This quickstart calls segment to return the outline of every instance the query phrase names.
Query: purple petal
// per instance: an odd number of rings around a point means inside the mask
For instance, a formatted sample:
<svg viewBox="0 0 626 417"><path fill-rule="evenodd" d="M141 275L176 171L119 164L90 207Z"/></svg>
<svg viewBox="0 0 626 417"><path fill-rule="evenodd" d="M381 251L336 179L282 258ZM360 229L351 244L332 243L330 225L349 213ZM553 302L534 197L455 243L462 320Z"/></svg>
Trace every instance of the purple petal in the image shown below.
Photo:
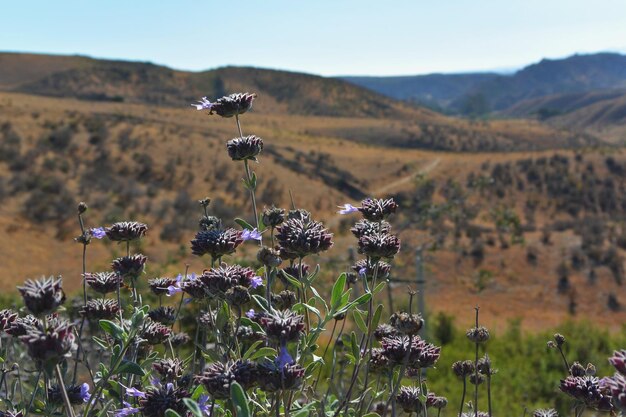
<svg viewBox="0 0 626 417"><path fill-rule="evenodd" d="M126 395L134 397L143 398L147 397L146 396L145 392L143 392L137 389L133 388L127 388L126 391Z"/></svg>
<svg viewBox="0 0 626 417"><path fill-rule="evenodd" d="M258 287L263 285L263 280L260 276L256 276L251 279L250 287L254 289L258 288Z"/></svg>
<svg viewBox="0 0 626 417"><path fill-rule="evenodd" d="M342 206L337 206L341 209L336 213L341 214L348 214L359 211L359 209L348 203L347 203Z"/></svg>
<svg viewBox="0 0 626 417"><path fill-rule="evenodd" d="M86 382L81 385L80 396L83 401L84 402L88 402L91 396L89 392L90 387L89 386Z"/></svg>
<svg viewBox="0 0 626 417"><path fill-rule="evenodd" d="M178 293L182 292L182 290L180 287L173 285L171 285L167 287L167 296L173 296Z"/></svg>
<svg viewBox="0 0 626 417"><path fill-rule="evenodd" d="M254 309L249 309L245 314L249 319L253 319L256 315L256 314Z"/></svg>
<svg viewBox="0 0 626 417"><path fill-rule="evenodd" d="M276 363L279 369L283 369L286 365L291 364L294 362L293 358L292 358L287 350L286 346L282 346L279 354L276 359Z"/></svg>
<svg viewBox="0 0 626 417"><path fill-rule="evenodd" d="M89 230L91 236L97 239L101 239L105 237L106 236L106 232L104 228L102 227L98 227L100 228L93 228Z"/></svg>
<svg viewBox="0 0 626 417"><path fill-rule="evenodd" d="M241 236L244 241L251 240L262 240L262 236L260 232L255 228L251 230L246 229L243 231Z"/></svg>
<svg viewBox="0 0 626 417"><path fill-rule="evenodd" d="M131 407L125 407L127 408L120 409L116 411L115 417L126 417L139 412L140 410L139 408Z"/></svg>
<svg viewBox="0 0 626 417"><path fill-rule="evenodd" d="M367 272L367 268L366 267L362 267L364 268L359 269L358 273L360 277L365 277Z"/></svg>
<svg viewBox="0 0 626 417"><path fill-rule="evenodd" d="M202 97L202 99L198 101L199 102L190 105L196 107L197 110L206 110L204 109L210 110L212 106L212 103L206 98L208 97Z"/></svg>

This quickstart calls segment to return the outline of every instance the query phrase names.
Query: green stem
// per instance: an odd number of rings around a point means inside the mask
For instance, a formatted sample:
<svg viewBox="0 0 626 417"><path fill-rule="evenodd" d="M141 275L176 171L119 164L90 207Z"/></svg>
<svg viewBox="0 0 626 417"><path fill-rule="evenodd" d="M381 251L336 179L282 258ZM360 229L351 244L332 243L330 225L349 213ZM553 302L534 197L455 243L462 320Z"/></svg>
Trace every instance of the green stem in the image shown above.
<svg viewBox="0 0 626 417"><path fill-rule="evenodd" d="M68 417L75 417L74 411L70 402L64 383L60 368L58 364L55 367L55 371L58 382L62 395L65 407L68 413Z"/></svg>

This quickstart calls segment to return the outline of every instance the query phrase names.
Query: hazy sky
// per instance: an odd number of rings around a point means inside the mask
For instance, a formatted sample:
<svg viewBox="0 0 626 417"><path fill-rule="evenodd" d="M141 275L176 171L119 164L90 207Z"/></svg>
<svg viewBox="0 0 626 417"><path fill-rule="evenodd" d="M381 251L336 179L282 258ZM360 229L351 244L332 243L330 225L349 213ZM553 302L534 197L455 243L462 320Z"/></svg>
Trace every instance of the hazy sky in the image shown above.
<svg viewBox="0 0 626 417"><path fill-rule="evenodd" d="M77 53L100 57L150 61L182 69L201 70L227 65L247 65L294 70L327 75L360 74L383 75L496 69L518 67L548 57L559 58L578 52L617 51L626 52L626 0L264 0L150 0L87 0L27 1L14 0L0 2L0 50L72 54Z"/></svg>

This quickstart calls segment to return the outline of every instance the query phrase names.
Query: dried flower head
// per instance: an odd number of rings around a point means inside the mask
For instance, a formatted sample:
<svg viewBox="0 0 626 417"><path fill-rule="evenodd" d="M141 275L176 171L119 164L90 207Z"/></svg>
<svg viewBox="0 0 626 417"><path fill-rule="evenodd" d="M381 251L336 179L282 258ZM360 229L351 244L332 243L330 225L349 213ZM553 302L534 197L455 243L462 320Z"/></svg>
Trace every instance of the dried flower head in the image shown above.
<svg viewBox="0 0 626 417"><path fill-rule="evenodd" d="M423 326L424 322L423 318L418 314L411 314L404 312L395 312L390 319L390 324L400 333L411 336L417 335Z"/></svg>
<svg viewBox="0 0 626 417"><path fill-rule="evenodd" d="M173 278L162 277L158 277L160 278L156 278L148 280L149 287L153 294L157 296L161 296L167 294L168 294L168 287L176 285L178 281Z"/></svg>
<svg viewBox="0 0 626 417"><path fill-rule="evenodd" d="M80 314L90 320L109 320L115 317L120 310L120 308L116 300L109 299L94 299L89 301L81 308Z"/></svg>
<svg viewBox="0 0 626 417"><path fill-rule="evenodd" d="M222 258L220 257L234 253L236 249L243 241L240 231L231 228L223 230L215 229L199 231L191 242L191 248L194 255L200 256L208 254L214 259Z"/></svg>
<svg viewBox="0 0 626 417"><path fill-rule="evenodd" d="M361 237L366 235L370 235L376 233L381 233L386 234L390 232L391 226L388 222L384 221L378 222L373 222L366 220L359 220L350 230L357 239Z"/></svg>
<svg viewBox="0 0 626 417"><path fill-rule="evenodd" d="M276 237L281 247L281 254L284 258L291 259L304 257L308 255L315 254L328 250L332 245L332 234L324 227L322 223L310 220L305 220L294 218L290 218L277 228L278 233Z"/></svg>
<svg viewBox="0 0 626 417"><path fill-rule="evenodd" d="M53 366L57 364L70 354L71 349L74 347L75 337L73 333L73 327L69 322L58 319L53 319L48 322L48 327L44 329L38 326L28 327L26 333L18 338L26 345L30 357L42 366Z"/></svg>
<svg viewBox="0 0 626 417"><path fill-rule="evenodd" d="M134 254L134 255L118 258L113 261L111 266L114 272L124 279L128 279L133 280L139 278L144 271L147 257L141 254Z"/></svg>
<svg viewBox="0 0 626 417"><path fill-rule="evenodd" d="M140 397L139 402L144 417L164 417L167 410L170 409L182 415L186 415L187 409L182 399L189 397L189 393L185 390L181 388L175 388L172 382L155 387L151 387L147 389L143 398Z"/></svg>
<svg viewBox="0 0 626 417"><path fill-rule="evenodd" d="M160 375L163 380L167 382L172 382L176 379L178 379L183 376L184 370L184 366L183 361L177 358L164 358L155 361L152 365L152 367L156 373Z"/></svg>
<svg viewBox="0 0 626 417"><path fill-rule="evenodd" d="M581 376L585 376L586 374L585 369L580 363L576 361L571 365L569 370L570 374L571 375L576 377Z"/></svg>
<svg viewBox="0 0 626 417"><path fill-rule="evenodd" d="M204 231L220 229L222 228L222 223L220 219L218 217L212 216L203 215L200 219L199 222L199 229Z"/></svg>
<svg viewBox="0 0 626 417"><path fill-rule="evenodd" d="M482 326L472 328L467 331L466 335L469 340L474 343L484 343L489 340L490 335L488 329Z"/></svg>
<svg viewBox="0 0 626 417"><path fill-rule="evenodd" d="M473 361L469 360L459 361L453 363L452 368L453 372L459 379L463 379L475 373L475 366Z"/></svg>
<svg viewBox="0 0 626 417"><path fill-rule="evenodd" d="M256 161L258 156L263 149L263 141L261 138L254 135L242 137L232 139L227 142L227 150L229 155L233 161L250 160Z"/></svg>
<svg viewBox="0 0 626 417"><path fill-rule="evenodd" d="M109 239L113 241L122 242L136 240L144 237L148 228L146 224L132 221L116 222L111 226L105 229L106 234Z"/></svg>
<svg viewBox="0 0 626 417"><path fill-rule="evenodd" d="M26 280L23 286L17 287L23 298L25 305L31 313L37 316L54 312L66 299L65 294L62 288L62 277L56 278L52 276L48 278L43 278L36 280Z"/></svg>
<svg viewBox="0 0 626 417"><path fill-rule="evenodd" d="M144 326L140 332L140 336L147 344L152 345L156 345L164 342L170 337L171 331L169 327L157 322L152 321L148 321Z"/></svg>
<svg viewBox="0 0 626 417"><path fill-rule="evenodd" d="M279 208L273 206L269 208L265 208L262 214L262 221L264 225L274 228L278 226L283 223L285 215L285 209Z"/></svg>
<svg viewBox="0 0 626 417"><path fill-rule="evenodd" d="M281 310L285 310L289 309L295 305L297 301L296 294L292 291L288 290L284 290L277 294L271 294L272 304L276 309Z"/></svg>
<svg viewBox="0 0 626 417"><path fill-rule="evenodd" d="M381 258L392 258L400 251L400 240L396 235L381 233L373 233L375 234L361 236L358 241L358 252L371 258L377 260Z"/></svg>
<svg viewBox="0 0 626 417"><path fill-rule="evenodd" d="M162 306L157 308L153 309L148 312L148 316L154 321L162 324L168 326L174 323L176 319L176 308L169 306Z"/></svg>
<svg viewBox="0 0 626 417"><path fill-rule="evenodd" d="M389 360L381 348L373 348L371 351L371 355L369 361L369 369L373 372L387 372L389 368Z"/></svg>
<svg viewBox="0 0 626 417"><path fill-rule="evenodd" d="M477 364L478 372L486 376L495 374L498 371L492 368L491 360L488 354L486 354L481 358L479 359Z"/></svg>
<svg viewBox="0 0 626 417"><path fill-rule="evenodd" d="M565 342L566 340L564 336L562 334L556 333L554 336L554 341L558 347L562 346Z"/></svg>
<svg viewBox="0 0 626 417"><path fill-rule="evenodd" d="M122 286L123 278L115 272L97 272L95 273L85 273L84 278L87 284L95 291L101 294L105 295L116 291L121 284Z"/></svg>
<svg viewBox="0 0 626 417"><path fill-rule="evenodd" d="M214 102L210 104L209 110L209 114L215 113L222 117L228 118L245 113L252 107L253 100L257 97L255 93L249 93L237 93L228 95L218 99Z"/></svg>
<svg viewBox="0 0 626 417"><path fill-rule="evenodd" d="M201 300L209 297L206 286L199 278L195 278L185 280L180 283L180 288L194 299Z"/></svg>
<svg viewBox="0 0 626 417"><path fill-rule="evenodd" d="M399 391L396 397L397 404L407 413L417 412L421 412L424 407L421 401L421 392L418 387L406 386L402 386Z"/></svg>
<svg viewBox="0 0 626 417"><path fill-rule="evenodd" d="M257 259L262 265L274 268L279 266L282 262L280 255L280 251L270 248L263 246L257 253Z"/></svg>
<svg viewBox="0 0 626 417"><path fill-rule="evenodd" d="M389 324L384 323L379 325L378 325L374 332L374 335L377 340L380 341L385 337L398 336L399 334L398 330Z"/></svg>
<svg viewBox="0 0 626 417"><path fill-rule="evenodd" d="M365 219L375 223L386 219L390 214L395 213L398 206L393 199L376 199L368 198L363 200L359 209Z"/></svg>
<svg viewBox="0 0 626 417"><path fill-rule="evenodd" d="M231 305L234 306L242 306L246 304L252 300L251 296L247 288L240 285L236 285L226 291L224 299Z"/></svg>
<svg viewBox="0 0 626 417"><path fill-rule="evenodd" d="M427 399L426 402L426 406L429 407L439 410L440 410L446 407L448 403L448 401L446 397L438 396L432 393L428 393Z"/></svg>

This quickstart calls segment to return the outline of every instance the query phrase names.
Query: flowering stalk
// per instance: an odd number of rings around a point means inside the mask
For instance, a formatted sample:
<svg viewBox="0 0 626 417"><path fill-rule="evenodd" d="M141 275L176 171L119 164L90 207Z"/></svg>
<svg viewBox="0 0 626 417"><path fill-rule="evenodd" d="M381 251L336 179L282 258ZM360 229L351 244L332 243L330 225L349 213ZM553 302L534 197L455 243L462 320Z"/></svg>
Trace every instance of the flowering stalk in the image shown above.
<svg viewBox="0 0 626 417"><path fill-rule="evenodd" d="M478 417L478 388L479 384L478 367L479 343L477 339L475 342L475 384L474 407L475 417ZM475 325L478 330L479 326L479 308L477 305L475 308L476 315L475 313Z"/></svg>

